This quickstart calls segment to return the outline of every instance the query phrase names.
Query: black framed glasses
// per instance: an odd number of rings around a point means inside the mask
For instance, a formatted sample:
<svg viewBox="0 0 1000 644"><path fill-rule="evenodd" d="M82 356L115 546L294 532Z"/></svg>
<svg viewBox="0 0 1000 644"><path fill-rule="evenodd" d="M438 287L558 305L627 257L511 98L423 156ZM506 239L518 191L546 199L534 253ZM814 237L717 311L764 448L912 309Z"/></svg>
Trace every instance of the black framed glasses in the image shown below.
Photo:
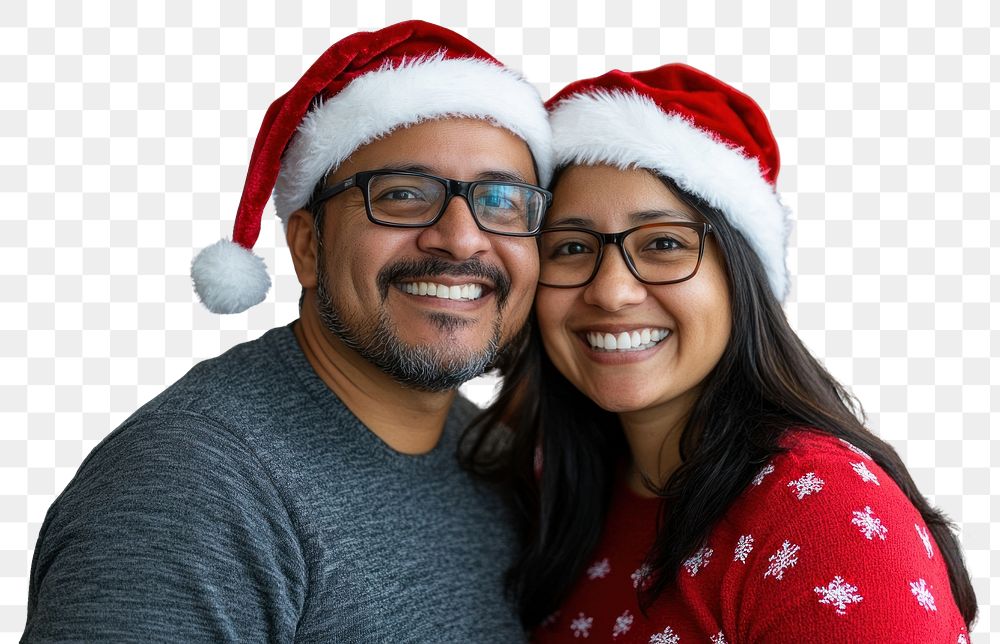
<svg viewBox="0 0 1000 644"><path fill-rule="evenodd" d="M360 171L341 182L323 189L311 199L309 207L314 210L321 203L351 188L358 188L362 191L368 219L374 223L385 226L408 228L429 227L439 220L453 197L461 196L467 203L480 230L500 235L523 237L536 235L552 197L551 192L530 184L499 180L461 181L418 172L388 170Z"/></svg>
<svg viewBox="0 0 1000 644"><path fill-rule="evenodd" d="M597 275L606 246L611 243L618 247L629 270L636 279L646 284L659 285L683 282L696 274L703 258L705 237L713 230L710 224L689 222L647 223L618 233L603 233L580 227L553 227L541 231L538 238L540 257L540 285L561 288L573 288L588 285Z"/></svg>

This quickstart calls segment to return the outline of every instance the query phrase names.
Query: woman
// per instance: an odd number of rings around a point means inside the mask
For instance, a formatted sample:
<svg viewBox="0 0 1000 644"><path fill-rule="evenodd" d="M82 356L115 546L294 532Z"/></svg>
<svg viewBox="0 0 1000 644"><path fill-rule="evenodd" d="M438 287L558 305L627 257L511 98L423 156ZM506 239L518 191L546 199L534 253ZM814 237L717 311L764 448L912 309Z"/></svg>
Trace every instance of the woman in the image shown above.
<svg viewBox="0 0 1000 644"><path fill-rule="evenodd" d="M925 502L893 449L863 428L855 401L808 352L788 325L780 306L788 283L785 266L786 212L773 188L780 167L777 146L765 117L753 100L705 73L683 65L668 65L643 73L614 72L570 85L549 102L560 171L554 183L554 203L539 241L541 270L533 342L511 365L500 397L481 427L504 424L517 428L508 450L497 452L488 432L475 444L476 463L509 480L522 529L525 550L509 578L536 641L735 642L901 641L964 642L977 608L958 545L945 518Z"/></svg>

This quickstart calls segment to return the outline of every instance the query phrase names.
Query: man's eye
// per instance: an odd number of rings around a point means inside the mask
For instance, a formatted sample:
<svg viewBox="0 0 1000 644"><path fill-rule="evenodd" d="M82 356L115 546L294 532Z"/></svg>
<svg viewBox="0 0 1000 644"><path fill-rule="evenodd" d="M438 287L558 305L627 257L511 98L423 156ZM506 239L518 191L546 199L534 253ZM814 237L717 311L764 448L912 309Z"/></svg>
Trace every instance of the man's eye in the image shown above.
<svg viewBox="0 0 1000 644"><path fill-rule="evenodd" d="M423 194L415 190L400 188L387 191L377 197L378 200L402 201L413 200L424 200Z"/></svg>
<svg viewBox="0 0 1000 644"><path fill-rule="evenodd" d="M482 207L491 208L498 208L509 209L514 207L513 202L509 199L504 198L497 194L489 195L479 198L479 203Z"/></svg>

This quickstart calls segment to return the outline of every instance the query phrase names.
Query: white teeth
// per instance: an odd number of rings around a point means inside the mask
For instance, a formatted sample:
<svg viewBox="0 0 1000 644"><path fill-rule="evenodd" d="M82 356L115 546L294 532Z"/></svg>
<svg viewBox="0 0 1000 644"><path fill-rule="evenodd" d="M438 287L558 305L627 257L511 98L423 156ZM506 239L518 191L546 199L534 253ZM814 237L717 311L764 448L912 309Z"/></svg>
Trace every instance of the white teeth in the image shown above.
<svg viewBox="0 0 1000 644"><path fill-rule="evenodd" d="M462 300L476 300L482 296L482 286L478 284L452 285L447 285L430 282L410 282L399 285L403 292L413 295L435 297L439 299Z"/></svg>
<svg viewBox="0 0 1000 644"><path fill-rule="evenodd" d="M611 333L591 332L586 334L587 343L594 349L606 351L638 351L648 349L655 345L660 341L668 337L670 332L666 329L650 328L644 328L628 332L622 332L616 335Z"/></svg>

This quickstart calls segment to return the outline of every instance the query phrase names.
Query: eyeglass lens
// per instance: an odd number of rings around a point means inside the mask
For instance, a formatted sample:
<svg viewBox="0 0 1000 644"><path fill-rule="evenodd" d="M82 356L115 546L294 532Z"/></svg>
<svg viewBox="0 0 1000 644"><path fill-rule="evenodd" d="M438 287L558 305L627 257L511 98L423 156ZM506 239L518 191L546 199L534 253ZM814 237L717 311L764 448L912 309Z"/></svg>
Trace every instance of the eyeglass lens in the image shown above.
<svg viewBox="0 0 1000 644"><path fill-rule="evenodd" d="M428 223L436 219L446 207L445 199L447 192L446 184L431 177L405 174L383 174L371 177L368 187L368 192L371 214L376 220L390 224L415 225ZM480 182L475 184L469 196L470 205L476 219L484 229L502 233L526 233L537 229L545 209L545 197L542 193L525 186L501 182Z"/></svg>

